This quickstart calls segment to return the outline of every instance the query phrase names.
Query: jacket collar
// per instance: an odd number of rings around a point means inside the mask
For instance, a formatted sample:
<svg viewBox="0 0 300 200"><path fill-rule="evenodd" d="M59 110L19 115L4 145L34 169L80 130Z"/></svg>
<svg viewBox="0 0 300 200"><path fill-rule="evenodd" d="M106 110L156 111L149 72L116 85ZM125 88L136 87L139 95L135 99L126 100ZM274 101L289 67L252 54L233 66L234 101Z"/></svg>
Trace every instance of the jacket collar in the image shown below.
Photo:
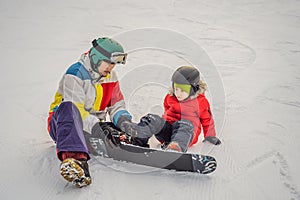
<svg viewBox="0 0 300 200"><path fill-rule="evenodd" d="M88 54L89 53L86 53L82 54L80 59L79 62L83 64L83 65L89 73L92 79L93 83L99 82L102 77L99 73L97 73L93 70L92 69L90 61Z"/></svg>

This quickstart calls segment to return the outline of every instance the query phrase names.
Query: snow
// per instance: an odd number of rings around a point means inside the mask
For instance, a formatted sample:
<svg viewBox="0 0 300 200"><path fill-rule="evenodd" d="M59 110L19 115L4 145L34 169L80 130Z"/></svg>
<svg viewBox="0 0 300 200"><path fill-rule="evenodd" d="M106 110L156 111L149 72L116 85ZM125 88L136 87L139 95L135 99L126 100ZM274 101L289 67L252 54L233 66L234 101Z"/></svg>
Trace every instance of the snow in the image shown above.
<svg viewBox="0 0 300 200"><path fill-rule="evenodd" d="M0 49L1 55L0 80L2 97L0 101L1 121L0 147L2 156L0 191L0 199L182 199L273 199L300 199L300 149L298 136L300 107L299 91L300 81L299 59L300 47L300 2L296 0L266 0L262 1L240 0L225 1L221 0L205 1L201 0L131 1L112 1L44 0L0 0ZM212 154L218 160L218 167L216 172L208 176L157 169L99 158L93 158L90 162L90 170L94 181L89 187L78 189L65 182L59 174L59 161L55 155L55 147L46 130L47 111L54 95L59 79L69 65L76 61L82 53L89 49L91 40L101 36L111 36L119 40L130 53L128 63L124 66L116 67L129 110L134 116L135 121L148 112L161 114L163 97L168 90L171 73L178 66L190 63L196 64L202 72L202 77L208 86L207 96L211 102L217 125L218 134L223 143L217 147L200 143L189 151Z"/></svg>

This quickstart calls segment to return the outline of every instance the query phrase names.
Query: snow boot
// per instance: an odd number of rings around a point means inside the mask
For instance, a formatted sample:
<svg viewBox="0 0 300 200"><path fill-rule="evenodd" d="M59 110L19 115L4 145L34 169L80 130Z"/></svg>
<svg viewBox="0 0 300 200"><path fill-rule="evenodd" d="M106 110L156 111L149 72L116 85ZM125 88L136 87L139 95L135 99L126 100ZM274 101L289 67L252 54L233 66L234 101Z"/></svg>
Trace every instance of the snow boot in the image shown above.
<svg viewBox="0 0 300 200"><path fill-rule="evenodd" d="M177 143L177 144L180 148L182 152L187 152L189 144L191 141L193 137L194 127L189 120L181 120L174 123L173 123L172 127L173 127L171 139L171 143Z"/></svg>
<svg viewBox="0 0 300 200"><path fill-rule="evenodd" d="M172 142L170 143L169 143L165 149L167 151L171 151L182 152L182 151L178 143L176 142Z"/></svg>
<svg viewBox="0 0 300 200"><path fill-rule="evenodd" d="M90 176L88 164L86 160L77 160L73 158L68 158L64 160L63 160L60 166L60 172L64 179L65 179L69 182L73 183L76 187L80 188L91 184L91 178Z"/></svg>

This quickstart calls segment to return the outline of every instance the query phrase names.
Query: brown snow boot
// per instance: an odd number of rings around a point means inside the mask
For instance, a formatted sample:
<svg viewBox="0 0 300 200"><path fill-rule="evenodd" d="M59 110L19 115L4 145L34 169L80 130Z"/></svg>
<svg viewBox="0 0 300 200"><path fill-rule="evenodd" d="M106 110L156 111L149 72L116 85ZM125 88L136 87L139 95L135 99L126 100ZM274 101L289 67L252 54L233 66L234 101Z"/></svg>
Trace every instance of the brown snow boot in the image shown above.
<svg viewBox="0 0 300 200"><path fill-rule="evenodd" d="M64 160L63 160L60 166L60 172L64 179L65 179L69 182L73 183L75 186L80 188L91 184L91 178L90 176L88 164L86 160L77 160L73 158L68 158Z"/></svg>

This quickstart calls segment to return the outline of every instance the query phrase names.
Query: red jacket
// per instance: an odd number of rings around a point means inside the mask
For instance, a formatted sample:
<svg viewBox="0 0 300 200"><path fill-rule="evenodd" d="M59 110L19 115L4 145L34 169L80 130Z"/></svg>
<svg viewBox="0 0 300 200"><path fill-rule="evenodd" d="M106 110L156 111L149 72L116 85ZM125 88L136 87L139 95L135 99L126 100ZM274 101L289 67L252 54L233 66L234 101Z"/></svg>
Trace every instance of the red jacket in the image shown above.
<svg viewBox="0 0 300 200"><path fill-rule="evenodd" d="M195 98L189 98L186 100L179 102L175 96L168 94L164 100L164 111L163 118L171 124L179 120L189 120L193 124L194 128L194 136L190 145L190 146L196 143L201 132L201 124L203 128L204 137L211 136L216 136L214 125L214 121L212 116L209 103L204 94L200 94Z"/></svg>

